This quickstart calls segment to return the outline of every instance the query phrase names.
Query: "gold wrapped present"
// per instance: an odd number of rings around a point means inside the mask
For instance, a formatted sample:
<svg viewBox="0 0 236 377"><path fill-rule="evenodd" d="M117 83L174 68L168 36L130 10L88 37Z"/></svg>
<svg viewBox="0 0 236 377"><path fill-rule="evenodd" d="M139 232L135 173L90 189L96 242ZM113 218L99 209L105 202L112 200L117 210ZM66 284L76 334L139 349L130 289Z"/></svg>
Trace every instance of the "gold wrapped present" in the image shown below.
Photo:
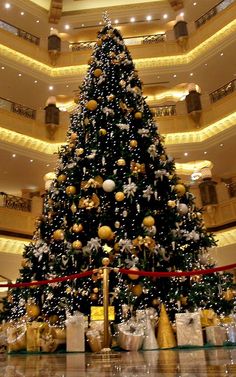
<svg viewBox="0 0 236 377"><path fill-rule="evenodd" d="M197 311L193 313L177 313L175 316L176 320L177 340L178 346L203 346L203 337L201 323L200 319L200 315Z"/></svg>
<svg viewBox="0 0 236 377"><path fill-rule="evenodd" d="M131 319L125 323L118 324L118 345L123 349L129 351L138 351L142 347L144 340L145 336L144 327L143 325L138 323Z"/></svg>
<svg viewBox="0 0 236 377"><path fill-rule="evenodd" d="M41 328L40 335L40 345L41 351L46 352L55 352L56 348L57 350L58 344L56 338L56 333L54 329L49 327L45 322Z"/></svg>
<svg viewBox="0 0 236 377"><path fill-rule="evenodd" d="M220 321L213 309L202 309L204 310L200 310L200 315L201 323L202 327L215 326L219 325Z"/></svg>
<svg viewBox="0 0 236 377"><path fill-rule="evenodd" d="M42 327L42 323L40 322L32 321L34 322L30 322L27 324L26 341L27 347L27 352L39 352L40 350L40 327Z"/></svg>
<svg viewBox="0 0 236 377"><path fill-rule="evenodd" d="M217 346L222 346L226 340L226 330L224 327L218 326L210 326L206 327L206 337L207 343Z"/></svg>
<svg viewBox="0 0 236 377"><path fill-rule="evenodd" d="M94 321L103 321L104 319L104 307L102 306L91 306L91 320ZM108 317L109 321L114 321L115 319L115 315L114 306L109 306L108 309Z"/></svg>
<svg viewBox="0 0 236 377"><path fill-rule="evenodd" d="M26 348L26 324L14 324L16 325L12 325L7 328L7 344L8 352L15 352L23 350L27 349Z"/></svg>

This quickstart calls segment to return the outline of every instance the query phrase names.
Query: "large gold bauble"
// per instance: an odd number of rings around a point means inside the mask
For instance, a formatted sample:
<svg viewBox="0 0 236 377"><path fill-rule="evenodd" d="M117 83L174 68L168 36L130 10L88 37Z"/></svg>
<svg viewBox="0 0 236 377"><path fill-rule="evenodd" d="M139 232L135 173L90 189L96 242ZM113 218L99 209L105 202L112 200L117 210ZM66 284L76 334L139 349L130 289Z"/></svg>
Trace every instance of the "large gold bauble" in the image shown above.
<svg viewBox="0 0 236 377"><path fill-rule="evenodd" d="M130 273L132 274L128 274L128 276L131 280L135 280L139 279L139 275L134 274ZM134 266L129 270L138 271L140 270L136 267Z"/></svg>
<svg viewBox="0 0 236 377"><path fill-rule="evenodd" d="M139 111L134 114L135 119L141 119L143 114L141 114L143 113Z"/></svg>
<svg viewBox="0 0 236 377"><path fill-rule="evenodd" d="M178 196L183 196L185 194L186 190L185 186L183 184L179 183L174 187L174 188Z"/></svg>
<svg viewBox="0 0 236 377"><path fill-rule="evenodd" d="M57 181L60 182L64 182L67 178L68 177L64 174L61 174L57 177Z"/></svg>
<svg viewBox="0 0 236 377"><path fill-rule="evenodd" d="M86 105L86 108L91 111L97 110L96 109L98 105L97 101L95 100L89 100Z"/></svg>
<svg viewBox="0 0 236 377"><path fill-rule="evenodd" d="M74 249L78 250L82 248L82 244L80 240L75 240L72 244L73 249Z"/></svg>
<svg viewBox="0 0 236 377"><path fill-rule="evenodd" d="M134 140L131 140L129 144L131 146L129 147L136 148L138 144L137 140L133 139Z"/></svg>
<svg viewBox="0 0 236 377"><path fill-rule="evenodd" d="M152 301L152 305L155 306L161 305L159 304L161 303L160 299L156 298L155 297Z"/></svg>
<svg viewBox="0 0 236 377"><path fill-rule="evenodd" d="M79 156L83 154L84 153L84 149L83 148L79 148L75 150L76 155Z"/></svg>
<svg viewBox="0 0 236 377"><path fill-rule="evenodd" d="M50 325L54 325L59 322L59 316L55 314L54 314L49 317L49 321Z"/></svg>
<svg viewBox="0 0 236 377"><path fill-rule="evenodd" d="M113 247L115 252L118 252L120 250L120 246L118 242L117 241L114 245L114 247Z"/></svg>
<svg viewBox="0 0 236 377"><path fill-rule="evenodd" d="M74 195L76 192L76 187L74 186L67 186L65 192L66 190L66 194L69 195Z"/></svg>
<svg viewBox="0 0 236 377"><path fill-rule="evenodd" d="M78 233L82 231L83 229L83 225L81 224L73 224L72 228L73 232Z"/></svg>
<svg viewBox="0 0 236 377"><path fill-rule="evenodd" d="M126 163L125 159L121 158L117 160L117 165L120 166L125 166L126 164Z"/></svg>
<svg viewBox="0 0 236 377"><path fill-rule="evenodd" d="M103 128L99 130L99 135L101 136L105 136L107 133L106 129L103 129Z"/></svg>
<svg viewBox="0 0 236 377"><path fill-rule="evenodd" d="M125 197L124 193L122 192L117 192L115 195L115 196L116 201L120 202L118 201L123 201Z"/></svg>
<svg viewBox="0 0 236 377"><path fill-rule="evenodd" d="M143 292L143 287L139 284L135 285L134 285L131 290L132 290L133 295L139 297Z"/></svg>
<svg viewBox="0 0 236 377"><path fill-rule="evenodd" d="M98 234L99 238L103 239L107 239L108 240L112 237L113 233L111 228L108 226L100 226L98 230Z"/></svg>
<svg viewBox="0 0 236 377"><path fill-rule="evenodd" d="M143 220L143 225L147 227L152 227L155 223L155 219L151 216L146 216Z"/></svg>
<svg viewBox="0 0 236 377"><path fill-rule="evenodd" d="M26 308L26 312L27 314L30 318L34 318L38 317L40 313L40 309L38 305L34 304L27 304Z"/></svg>
<svg viewBox="0 0 236 377"><path fill-rule="evenodd" d="M95 77L100 77L102 75L103 71L99 68L95 69L93 73Z"/></svg>
<svg viewBox="0 0 236 377"><path fill-rule="evenodd" d="M65 237L64 231L62 229L58 229L54 231L53 234L53 239L56 240L64 240L64 235Z"/></svg>

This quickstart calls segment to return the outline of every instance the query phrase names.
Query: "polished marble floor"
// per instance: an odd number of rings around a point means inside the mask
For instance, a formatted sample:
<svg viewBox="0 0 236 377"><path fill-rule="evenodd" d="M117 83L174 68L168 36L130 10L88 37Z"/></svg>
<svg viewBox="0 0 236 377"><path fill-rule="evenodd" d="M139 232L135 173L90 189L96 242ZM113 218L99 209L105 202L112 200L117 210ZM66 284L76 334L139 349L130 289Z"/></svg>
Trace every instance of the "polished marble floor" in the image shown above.
<svg viewBox="0 0 236 377"><path fill-rule="evenodd" d="M49 354L0 354L0 377L142 377L146 376L151 377L157 376L164 377L236 377L236 347L200 349L165 350L138 352L125 352L113 353L110 358L90 353L71 353Z"/></svg>

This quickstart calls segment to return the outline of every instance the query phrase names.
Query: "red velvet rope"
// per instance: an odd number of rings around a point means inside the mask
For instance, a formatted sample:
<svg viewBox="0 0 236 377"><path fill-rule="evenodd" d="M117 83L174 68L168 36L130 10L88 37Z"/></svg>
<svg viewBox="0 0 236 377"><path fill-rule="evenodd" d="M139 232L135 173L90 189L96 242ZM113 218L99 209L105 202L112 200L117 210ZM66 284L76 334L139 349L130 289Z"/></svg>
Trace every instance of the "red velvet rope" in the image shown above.
<svg viewBox="0 0 236 377"><path fill-rule="evenodd" d="M176 277L185 276L202 275L211 274L215 272L223 271L232 269L236 267L236 263L228 265L202 270L196 270L180 272L154 272L137 270L127 269L121 269L115 268L114 271L124 274L157 277ZM21 288L22 287L26 287L42 285L50 284L64 281L76 279L86 277L91 275L94 273L98 272L98 269L92 270L84 272L63 277L60 277L48 280L34 281L28 282L16 283L0 284L0 288L3 287L13 288L17 287Z"/></svg>

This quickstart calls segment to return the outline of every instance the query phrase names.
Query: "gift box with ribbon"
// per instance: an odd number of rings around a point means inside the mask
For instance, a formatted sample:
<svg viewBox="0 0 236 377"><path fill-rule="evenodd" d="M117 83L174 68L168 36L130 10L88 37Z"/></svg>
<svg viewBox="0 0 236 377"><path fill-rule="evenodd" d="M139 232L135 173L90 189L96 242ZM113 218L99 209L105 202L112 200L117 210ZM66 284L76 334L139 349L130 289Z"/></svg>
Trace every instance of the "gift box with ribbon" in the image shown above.
<svg viewBox="0 0 236 377"><path fill-rule="evenodd" d="M206 340L209 344L217 346L222 346L226 340L226 330L224 327L220 326L210 326L206 327Z"/></svg>
<svg viewBox="0 0 236 377"><path fill-rule="evenodd" d="M136 351L142 348L142 347L145 337L144 325L142 323L138 322L136 318L131 318L131 319L124 323L122 323L118 324L118 345L123 349L129 351Z"/></svg>
<svg viewBox="0 0 236 377"><path fill-rule="evenodd" d="M68 315L66 321L65 320L66 326L66 348L67 352L84 352L85 350L85 329L84 316L81 312L76 312L72 315Z"/></svg>
<svg viewBox="0 0 236 377"><path fill-rule="evenodd" d="M23 350L26 350L26 331L27 329L26 324L11 324L7 329L7 346L8 352L15 352Z"/></svg>
<svg viewBox="0 0 236 377"><path fill-rule="evenodd" d="M203 337L201 324L200 317L200 313L196 312L192 313L177 313L175 316L176 322L177 340L178 346L203 346Z"/></svg>

